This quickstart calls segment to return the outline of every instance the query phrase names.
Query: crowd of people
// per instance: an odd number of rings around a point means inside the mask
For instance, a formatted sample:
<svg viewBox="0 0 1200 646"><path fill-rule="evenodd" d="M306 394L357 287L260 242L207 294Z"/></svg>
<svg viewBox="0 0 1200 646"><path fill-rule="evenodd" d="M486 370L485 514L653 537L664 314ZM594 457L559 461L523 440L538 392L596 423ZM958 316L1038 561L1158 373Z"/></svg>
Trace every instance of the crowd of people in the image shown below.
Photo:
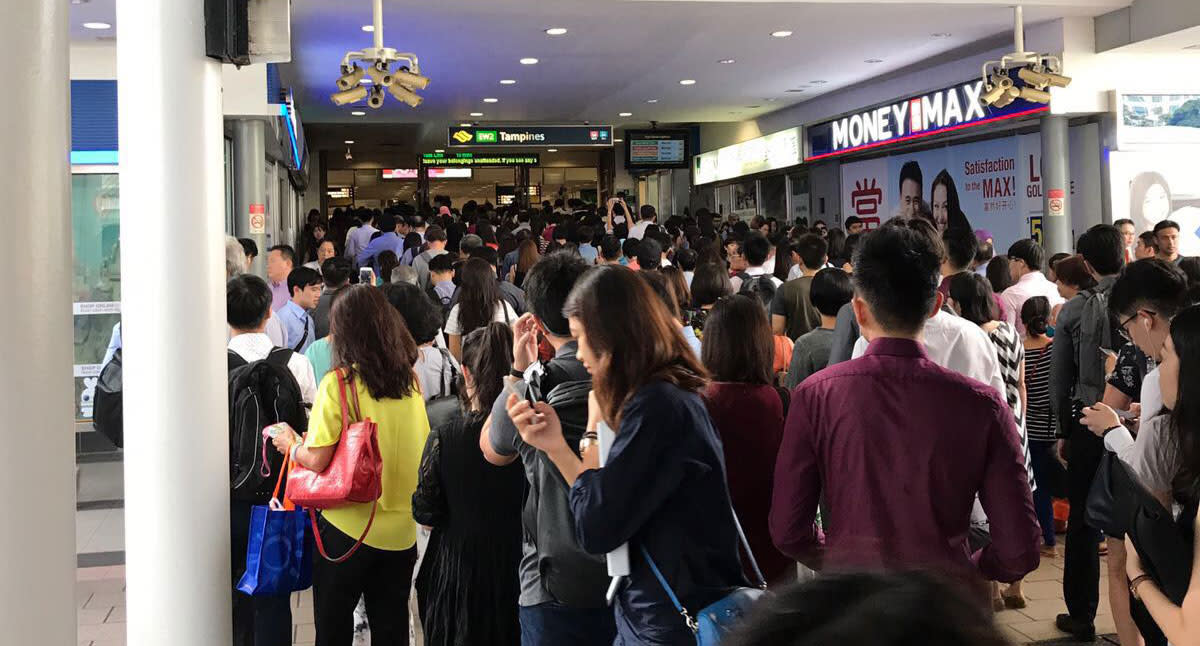
<svg viewBox="0 0 1200 646"><path fill-rule="evenodd" d="M275 391L309 411L271 439L280 459L319 473L327 469L348 425L369 418L377 425L383 489L379 500L320 511L313 573L316 644L346 646L364 629L377 646L409 643L409 590L416 590L417 623L428 645L690 644L696 641L692 617L738 588L770 588L727 638L733 644L888 643L1004 644L988 613L1026 605L1020 582L1045 559L1063 559L1066 612L1056 623L1074 637L1094 640L1102 550L1107 548L1111 607L1123 646L1198 642L1200 587L1164 573L1190 566L1200 486L1200 400L1197 394L1200 263L1178 256L1178 226L1168 220L1141 234L1130 221L1095 226L1080 235L1074 253L1049 257L1034 239L1016 240L1001 254L989 232L971 229L966 215L898 217L869 232L853 216L834 229L821 222L721 218L702 209L660 220L653 206L631 209L621 197L594 206L575 199L523 209L435 198L433 206L312 212L298 244L267 249L266 280L247 273L254 242L228 240L230 367L269 362L298 388ZM235 594L235 643L262 646L291 643L288 596ZM234 578L245 569L248 505L265 503L272 492L231 483ZM625 554L628 569L612 580L609 553ZM1100 523L1092 510L1103 502L1119 522ZM1127 472L1125 488L1092 486ZM1162 546L1187 545L1185 556Z"/></svg>

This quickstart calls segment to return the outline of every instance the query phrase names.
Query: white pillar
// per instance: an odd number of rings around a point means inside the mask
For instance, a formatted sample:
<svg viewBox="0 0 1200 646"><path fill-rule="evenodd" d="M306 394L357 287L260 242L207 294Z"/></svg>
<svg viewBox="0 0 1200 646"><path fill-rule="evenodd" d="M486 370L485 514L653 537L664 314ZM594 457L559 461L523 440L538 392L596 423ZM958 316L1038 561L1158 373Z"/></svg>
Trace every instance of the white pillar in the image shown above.
<svg viewBox="0 0 1200 646"><path fill-rule="evenodd" d="M0 152L7 161L0 169L0 193L4 200L4 235L0 236L0 274L6 276L4 314L0 319L0 466L0 491L5 492L5 526L0 533L0 640L6 644L76 645L74 519L75 508L72 355L70 183L68 3L57 0L26 0L5 5L4 18L0 23L0 74L9 90L0 105Z"/></svg>
<svg viewBox="0 0 1200 646"><path fill-rule="evenodd" d="M205 56L204 3L196 0L117 0L117 30L123 305L127 613L129 645L218 646L231 643L231 589L229 552L228 453L224 295L224 249L223 146L220 63Z"/></svg>

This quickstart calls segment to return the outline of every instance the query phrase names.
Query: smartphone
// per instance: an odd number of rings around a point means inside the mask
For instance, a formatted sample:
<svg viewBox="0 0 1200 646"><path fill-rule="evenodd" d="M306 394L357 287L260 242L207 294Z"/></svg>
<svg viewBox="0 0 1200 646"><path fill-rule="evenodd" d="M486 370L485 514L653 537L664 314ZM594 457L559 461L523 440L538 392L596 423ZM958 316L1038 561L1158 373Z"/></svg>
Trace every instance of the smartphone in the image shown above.
<svg viewBox="0 0 1200 646"><path fill-rule="evenodd" d="M1132 421L1138 419L1138 415L1130 411L1122 410L1118 409L1114 409L1120 419L1128 421Z"/></svg>
<svg viewBox="0 0 1200 646"><path fill-rule="evenodd" d="M359 283L361 284L374 285L374 270L368 267L364 267L359 269Z"/></svg>
<svg viewBox="0 0 1200 646"><path fill-rule="evenodd" d="M506 385L507 389L519 398L523 399L533 406L537 401L527 383L523 381L517 381Z"/></svg>

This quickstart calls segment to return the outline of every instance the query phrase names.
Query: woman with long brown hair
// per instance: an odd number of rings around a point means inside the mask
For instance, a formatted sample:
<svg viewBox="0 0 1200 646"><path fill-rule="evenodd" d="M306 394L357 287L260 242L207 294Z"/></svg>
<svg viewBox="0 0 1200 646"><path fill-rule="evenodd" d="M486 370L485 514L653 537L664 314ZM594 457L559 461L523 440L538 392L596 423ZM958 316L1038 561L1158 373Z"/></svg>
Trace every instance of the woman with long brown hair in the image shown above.
<svg viewBox="0 0 1200 646"><path fill-rule="evenodd" d="M525 277L529 271L540 259L537 242L530 238L522 241L518 247L518 259L513 271L512 284L521 289Z"/></svg>
<svg viewBox="0 0 1200 646"><path fill-rule="evenodd" d="M472 258L462 265L459 287L456 294L457 302L449 311L445 328L448 339L449 350L456 360L462 360L462 340L465 335L494 321L511 325L517 318L517 314L505 298L499 286L495 270L492 265L482 258Z"/></svg>
<svg viewBox="0 0 1200 646"><path fill-rule="evenodd" d="M363 543L349 558L337 564L317 556L313 570L316 643L325 646L349 644L352 639L354 610L360 596L365 596L372 644L387 646L408 644L408 596L417 554L412 502L422 450L429 431L423 399L413 368L419 351L402 318L389 304L381 290L361 285L347 288L333 305L330 318L333 370L321 381L309 421L309 433L302 439L293 432L274 437L275 446L305 468L321 473L330 465L343 429L339 390L343 378L347 385L351 423L368 418L376 423L382 466L382 493L372 519L372 503L354 503L320 512L318 527L328 554L344 555L365 532Z"/></svg>
<svg viewBox="0 0 1200 646"><path fill-rule="evenodd" d="M587 432L579 447L568 447L555 411L545 403L531 404L510 395L508 411L525 442L547 454L570 487L570 501L580 546L592 553L603 554L629 542L631 574L615 600L618 643L695 644L695 637L653 574L645 554L649 554L685 607L693 613L725 596L733 587L745 585L738 554L738 537L725 476L721 445L700 395L708 376L669 313L648 283L626 268L605 265L587 272L574 287L565 307L572 335L578 340L578 356L594 379ZM603 469L598 469L598 448L592 439L607 426L616 432Z"/></svg>

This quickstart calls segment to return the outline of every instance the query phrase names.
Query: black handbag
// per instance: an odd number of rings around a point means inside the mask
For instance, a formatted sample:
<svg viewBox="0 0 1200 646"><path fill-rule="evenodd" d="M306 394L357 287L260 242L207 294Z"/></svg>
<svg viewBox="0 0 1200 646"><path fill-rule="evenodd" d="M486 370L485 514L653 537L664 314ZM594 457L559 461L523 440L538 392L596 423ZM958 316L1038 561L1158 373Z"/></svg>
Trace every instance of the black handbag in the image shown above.
<svg viewBox="0 0 1200 646"><path fill-rule="evenodd" d="M1118 456L1113 452L1105 451L1098 467L1086 501L1085 514L1088 525L1111 537L1123 537L1128 527L1128 519L1120 512L1122 495L1128 490L1124 485L1132 484L1132 479L1128 475Z"/></svg>

